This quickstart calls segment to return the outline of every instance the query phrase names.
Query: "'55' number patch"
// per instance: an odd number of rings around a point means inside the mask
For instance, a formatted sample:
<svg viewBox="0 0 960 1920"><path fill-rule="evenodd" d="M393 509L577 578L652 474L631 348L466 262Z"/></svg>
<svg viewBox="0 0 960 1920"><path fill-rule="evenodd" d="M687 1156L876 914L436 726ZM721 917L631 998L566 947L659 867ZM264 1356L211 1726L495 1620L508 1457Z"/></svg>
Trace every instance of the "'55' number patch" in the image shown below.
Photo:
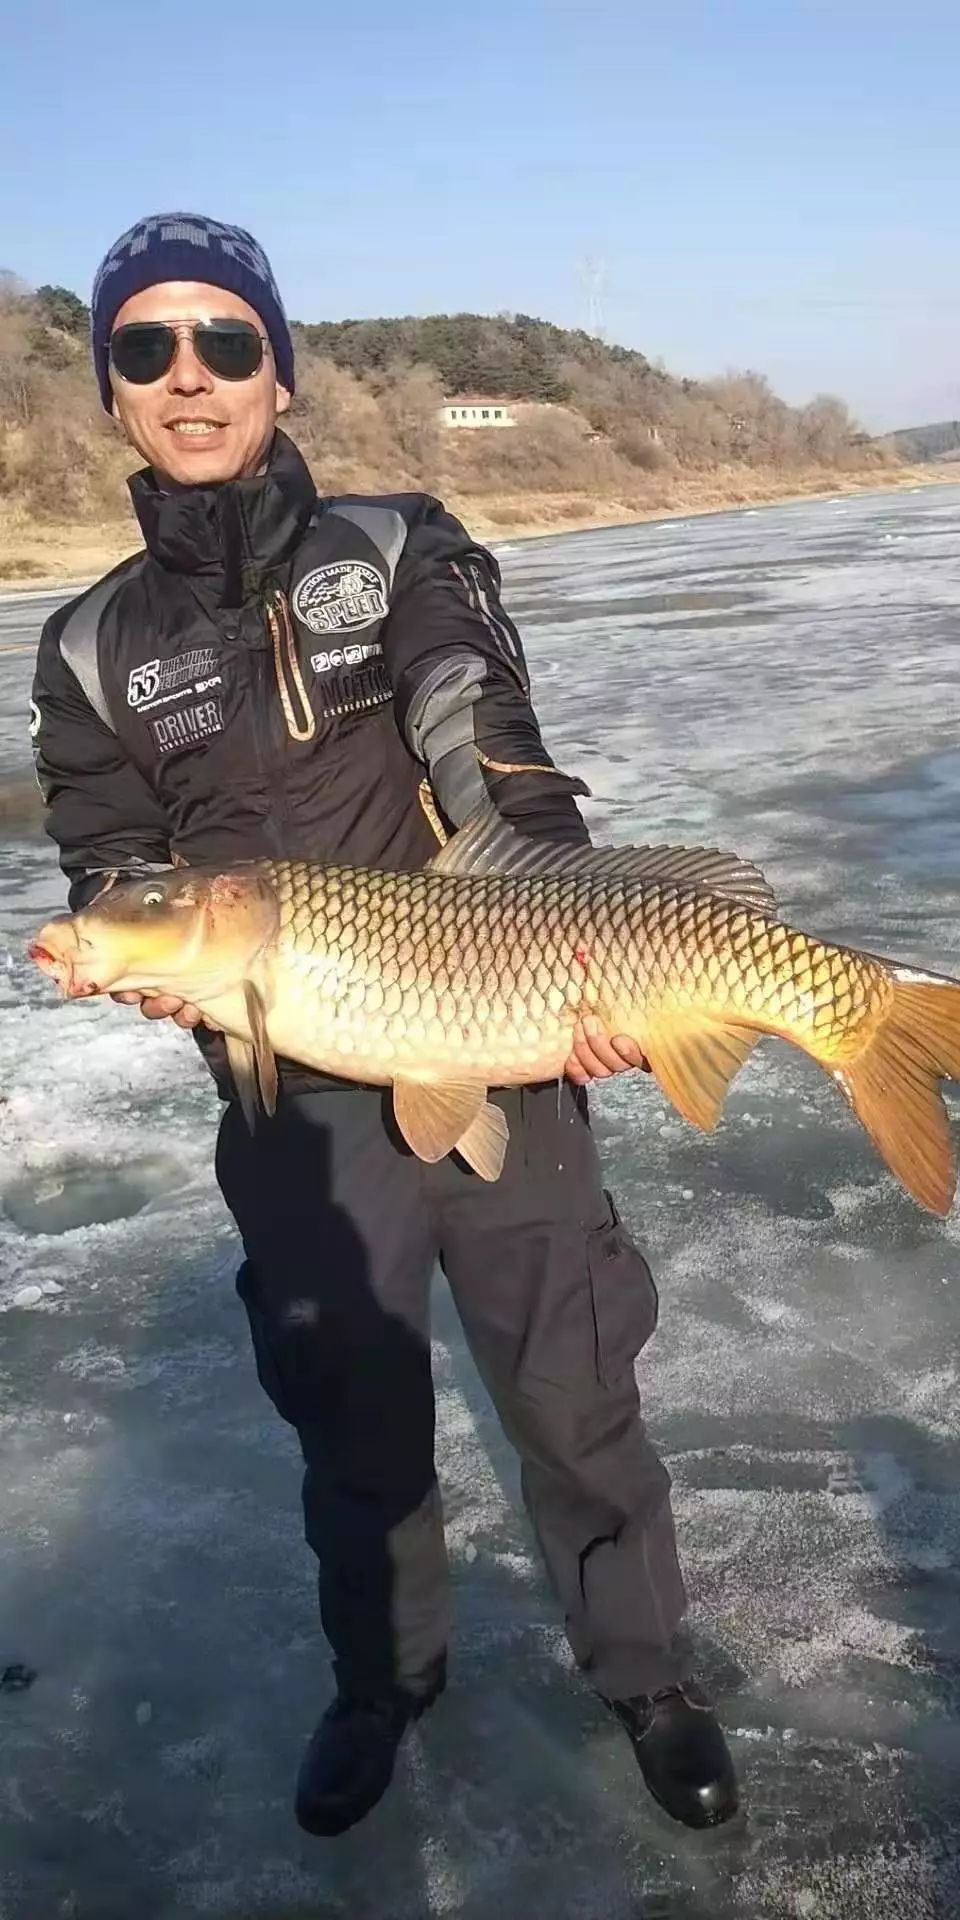
<svg viewBox="0 0 960 1920"><path fill-rule="evenodd" d="M194 649L165 660L156 658L133 668L128 677L127 700L131 708L142 711L184 695L201 691L197 683L219 684L218 659L213 648Z"/></svg>

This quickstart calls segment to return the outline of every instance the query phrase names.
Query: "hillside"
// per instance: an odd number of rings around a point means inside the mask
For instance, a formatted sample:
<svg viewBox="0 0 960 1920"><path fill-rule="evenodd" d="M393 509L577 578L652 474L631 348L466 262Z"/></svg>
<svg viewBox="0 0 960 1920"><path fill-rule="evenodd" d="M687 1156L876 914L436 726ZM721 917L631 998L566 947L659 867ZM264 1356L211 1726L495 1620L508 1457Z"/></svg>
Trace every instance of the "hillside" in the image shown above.
<svg viewBox="0 0 960 1920"><path fill-rule="evenodd" d="M528 316L457 315L295 324L299 388L288 423L324 491L422 487L441 495L481 536L619 521L846 487L897 483L900 457L887 443L869 441L839 399L824 395L797 409L778 399L762 375L748 371L705 382L675 377L640 354ZM89 364L87 309L71 290L50 286L33 291L0 273L0 573L4 578L83 577L138 544L122 480L137 462L100 409ZM518 423L506 431L456 431L441 424L443 398L465 390L515 402Z"/></svg>
<svg viewBox="0 0 960 1920"><path fill-rule="evenodd" d="M934 424L897 430L887 436L897 452L904 460L924 463L934 461L943 462L960 460L960 421L953 420Z"/></svg>

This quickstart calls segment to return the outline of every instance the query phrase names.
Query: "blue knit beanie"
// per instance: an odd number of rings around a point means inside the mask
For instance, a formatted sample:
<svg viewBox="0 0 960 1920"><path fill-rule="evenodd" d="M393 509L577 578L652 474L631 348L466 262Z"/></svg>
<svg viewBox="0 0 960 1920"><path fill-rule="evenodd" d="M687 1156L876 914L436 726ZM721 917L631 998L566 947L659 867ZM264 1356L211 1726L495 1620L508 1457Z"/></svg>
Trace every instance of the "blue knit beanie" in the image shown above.
<svg viewBox="0 0 960 1920"><path fill-rule="evenodd" d="M197 281L229 290L247 302L260 317L272 345L279 382L292 393L294 389L294 353L288 323L267 256L249 231L194 214L180 212L144 217L115 242L100 265L94 281L91 308L93 360L104 406L110 412L112 403L108 364L109 335L117 313L131 295L164 281Z"/></svg>

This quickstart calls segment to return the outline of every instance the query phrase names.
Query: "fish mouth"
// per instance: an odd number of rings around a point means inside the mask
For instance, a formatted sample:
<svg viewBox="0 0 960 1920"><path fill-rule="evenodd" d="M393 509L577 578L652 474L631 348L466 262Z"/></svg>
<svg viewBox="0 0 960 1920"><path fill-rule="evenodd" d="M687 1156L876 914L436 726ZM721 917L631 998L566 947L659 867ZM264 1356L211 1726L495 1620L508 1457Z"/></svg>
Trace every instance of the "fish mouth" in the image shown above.
<svg viewBox="0 0 960 1920"><path fill-rule="evenodd" d="M108 990L114 982L101 954L97 965L92 943L80 936L68 921L60 922L53 920L41 930L27 948L28 957L59 987L65 998L91 997Z"/></svg>

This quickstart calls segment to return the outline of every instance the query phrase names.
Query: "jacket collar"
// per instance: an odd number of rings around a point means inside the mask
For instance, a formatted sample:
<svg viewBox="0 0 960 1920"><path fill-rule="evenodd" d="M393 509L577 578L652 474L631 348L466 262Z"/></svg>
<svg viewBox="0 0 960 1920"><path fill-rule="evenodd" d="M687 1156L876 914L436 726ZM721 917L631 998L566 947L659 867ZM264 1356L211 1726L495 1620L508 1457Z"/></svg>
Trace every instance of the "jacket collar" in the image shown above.
<svg viewBox="0 0 960 1920"><path fill-rule="evenodd" d="M138 470L127 483L148 550L155 560L172 572L204 577L207 584L217 586L221 605L238 606L258 591L265 578L289 558L306 529L317 502L316 488L304 460L291 440L277 429L265 472L254 478L205 487L186 487L163 491L152 468Z"/></svg>

